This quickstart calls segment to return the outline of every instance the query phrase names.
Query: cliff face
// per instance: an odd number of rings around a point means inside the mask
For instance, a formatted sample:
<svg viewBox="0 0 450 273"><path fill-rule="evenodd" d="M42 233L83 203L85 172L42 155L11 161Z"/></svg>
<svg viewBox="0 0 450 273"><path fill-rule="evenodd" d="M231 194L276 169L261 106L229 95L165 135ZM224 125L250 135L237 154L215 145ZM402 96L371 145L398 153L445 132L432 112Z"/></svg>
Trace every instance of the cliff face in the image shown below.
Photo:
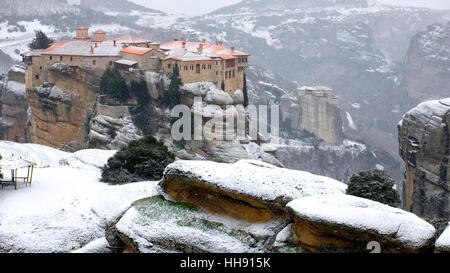
<svg viewBox="0 0 450 273"><path fill-rule="evenodd" d="M450 135L449 131L450 117L450 99L444 99L442 100L430 101L419 104L417 107L406 113L403 119L398 126L399 134L400 154L406 165L406 183L404 187L404 209L413 212L418 215L431 217L450 218L450 173L449 169L450 147Z"/></svg>
<svg viewBox="0 0 450 273"><path fill-rule="evenodd" d="M434 24L428 27L426 31L420 32L412 38L407 57L406 72L406 80L408 91L408 97L422 101L426 99L438 99L448 95L448 86L450 86L450 21L446 24Z"/></svg>
<svg viewBox="0 0 450 273"><path fill-rule="evenodd" d="M24 143L28 141L27 131L28 115L27 111L28 109L28 105L25 99L25 72L23 68L19 66L13 66L4 77L0 85L0 135L2 139L12 141Z"/></svg>
<svg viewBox="0 0 450 273"><path fill-rule="evenodd" d="M343 140L342 121L337 98L328 89L324 91L314 91L304 87L304 89L299 91L296 96L290 95L283 95L280 104L283 127L289 131L300 135L303 130L312 134L318 138L330 144L341 144ZM316 89L315 86L310 89Z"/></svg>
<svg viewBox="0 0 450 273"><path fill-rule="evenodd" d="M70 142L78 146L83 146L87 143L88 129L87 125L92 115L93 109L96 99L96 89L100 78L90 71L82 69L74 69L68 70L67 67L54 65L49 73L49 83L44 83L41 87L27 89L26 99L31 109L30 126L30 142L46 145L52 147L59 147Z"/></svg>

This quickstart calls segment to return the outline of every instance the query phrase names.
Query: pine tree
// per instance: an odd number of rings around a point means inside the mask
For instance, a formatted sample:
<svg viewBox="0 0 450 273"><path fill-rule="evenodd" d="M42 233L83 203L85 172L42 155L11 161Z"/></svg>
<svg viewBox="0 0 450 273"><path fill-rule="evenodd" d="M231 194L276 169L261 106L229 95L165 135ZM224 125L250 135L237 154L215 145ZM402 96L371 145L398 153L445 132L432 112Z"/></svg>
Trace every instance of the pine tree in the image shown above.
<svg viewBox="0 0 450 273"><path fill-rule="evenodd" d="M40 30L36 31L35 32L35 37L32 42L28 45L30 49L34 50L35 49L46 49L51 45L49 44L54 43L54 40L48 37L45 33Z"/></svg>
<svg viewBox="0 0 450 273"><path fill-rule="evenodd" d="M173 70L173 72L170 77L171 82L170 83L167 91L166 102L169 106L169 107L173 107L181 103L180 87L183 85L182 81L180 76L178 64L175 64L175 66Z"/></svg>
<svg viewBox="0 0 450 273"><path fill-rule="evenodd" d="M243 81L244 81L243 86L244 104L244 107L247 107L249 104L248 93L247 86L246 75L244 72L244 76Z"/></svg>
<svg viewBox="0 0 450 273"><path fill-rule="evenodd" d="M222 91L225 91L225 84L223 80L221 83L221 87Z"/></svg>
<svg viewBox="0 0 450 273"><path fill-rule="evenodd" d="M125 102L129 97L129 90L125 80L117 70L108 68L104 73L101 79L100 86L100 92L105 95L108 95L115 99L119 100L121 102Z"/></svg>
<svg viewBox="0 0 450 273"><path fill-rule="evenodd" d="M397 192L393 187L395 181L391 178L383 171L377 170L372 170L374 171L361 172L357 175L353 175L350 180L346 193L352 195L368 199L386 204L395 207L400 203L399 196Z"/></svg>

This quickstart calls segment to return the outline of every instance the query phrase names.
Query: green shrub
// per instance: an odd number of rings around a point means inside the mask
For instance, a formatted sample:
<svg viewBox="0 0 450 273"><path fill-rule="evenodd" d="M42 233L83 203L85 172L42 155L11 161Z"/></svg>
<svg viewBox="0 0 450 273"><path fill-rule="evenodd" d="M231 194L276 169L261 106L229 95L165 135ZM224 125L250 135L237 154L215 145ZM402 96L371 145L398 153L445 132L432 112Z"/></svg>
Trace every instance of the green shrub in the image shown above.
<svg viewBox="0 0 450 273"><path fill-rule="evenodd" d="M100 90L101 94L109 96L122 102L126 102L129 97L129 90L125 80L121 75L119 71L115 69L108 68L102 76L100 84Z"/></svg>
<svg viewBox="0 0 450 273"><path fill-rule="evenodd" d="M377 170L372 170L374 171L361 172L357 175L353 175L350 180L346 193L352 195L376 201L395 207L400 204L399 196L396 190L393 189L395 181L391 178L383 171Z"/></svg>
<svg viewBox="0 0 450 273"><path fill-rule="evenodd" d="M111 183L118 184L148 180L161 180L164 169L176 159L163 143L158 141L153 136L147 136L143 138L129 143L129 146L118 151L113 157L109 159L107 164L102 168L102 181Z"/></svg>

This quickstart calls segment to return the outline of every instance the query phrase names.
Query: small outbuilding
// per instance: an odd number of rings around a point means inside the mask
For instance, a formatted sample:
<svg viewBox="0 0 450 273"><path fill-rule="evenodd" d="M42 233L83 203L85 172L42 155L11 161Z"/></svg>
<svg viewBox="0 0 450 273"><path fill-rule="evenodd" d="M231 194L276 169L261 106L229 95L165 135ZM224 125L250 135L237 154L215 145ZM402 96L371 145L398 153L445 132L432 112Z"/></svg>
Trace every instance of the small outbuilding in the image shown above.
<svg viewBox="0 0 450 273"><path fill-rule="evenodd" d="M2 171L9 170L11 171L11 175L9 180L0 180L0 184L2 188L9 185L13 185L17 189L18 182L24 183L26 187L31 185L33 176L34 168L36 165L35 163L18 156L12 155L10 157L1 159L0 162L0 167ZM19 170L21 171L19 176ZM25 170L22 169L27 169Z"/></svg>

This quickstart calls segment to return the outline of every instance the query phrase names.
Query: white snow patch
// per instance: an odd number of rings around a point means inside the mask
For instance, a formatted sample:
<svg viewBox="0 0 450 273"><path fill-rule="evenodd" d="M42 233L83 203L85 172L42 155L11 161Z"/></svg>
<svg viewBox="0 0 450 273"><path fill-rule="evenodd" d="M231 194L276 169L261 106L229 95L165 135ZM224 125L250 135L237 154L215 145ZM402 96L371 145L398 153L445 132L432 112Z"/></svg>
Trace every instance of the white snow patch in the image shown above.
<svg viewBox="0 0 450 273"><path fill-rule="evenodd" d="M436 247L439 248L450 249L450 227L449 225L445 230L439 237L436 242ZM449 224L450 225L450 221Z"/></svg>
<svg viewBox="0 0 450 273"><path fill-rule="evenodd" d="M347 122L348 120L348 125L351 129L356 130L357 130L357 128L352 118L352 117L349 112L346 112Z"/></svg>

